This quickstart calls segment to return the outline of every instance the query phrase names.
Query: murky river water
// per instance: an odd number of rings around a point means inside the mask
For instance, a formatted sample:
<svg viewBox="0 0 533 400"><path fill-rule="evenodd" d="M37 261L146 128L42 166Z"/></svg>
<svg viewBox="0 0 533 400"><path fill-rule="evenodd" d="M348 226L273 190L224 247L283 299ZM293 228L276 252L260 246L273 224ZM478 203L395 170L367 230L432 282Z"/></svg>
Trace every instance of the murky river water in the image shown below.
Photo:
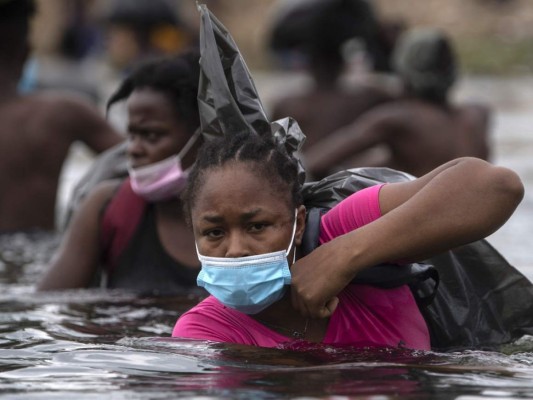
<svg viewBox="0 0 533 400"><path fill-rule="evenodd" d="M496 352L473 351L441 354L391 350L359 350L347 348L307 347L297 342L280 349L261 349L168 339L176 318L200 299L198 293L192 292L176 298L138 298L124 292L102 292L95 290L68 291L61 293L35 294L32 287L47 264L59 238L51 235L7 235L0 238L0 399L146 399L196 398L259 399L290 398L385 398L390 397L452 399L495 398L533 398L533 338L527 337ZM533 278L533 254L530 250L533 236L532 216L533 212L533 112L533 92L533 79L502 81L478 78L465 81L457 94L459 98L487 99L497 110L494 122L495 163L508 166L517 171L526 184L526 198L504 228L490 237L489 241L528 277ZM64 175L62 202L72 185L89 163L83 153L75 152Z"/></svg>

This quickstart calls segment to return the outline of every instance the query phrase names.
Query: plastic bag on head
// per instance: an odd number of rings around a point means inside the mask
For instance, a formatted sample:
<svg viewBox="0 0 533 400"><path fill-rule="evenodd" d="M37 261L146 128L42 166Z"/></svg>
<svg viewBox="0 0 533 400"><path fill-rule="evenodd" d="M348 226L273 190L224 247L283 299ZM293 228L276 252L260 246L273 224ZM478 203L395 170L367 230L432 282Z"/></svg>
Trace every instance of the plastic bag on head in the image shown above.
<svg viewBox="0 0 533 400"><path fill-rule="evenodd" d="M198 99L201 127L204 137L209 140L210 138L241 133L258 134L258 135L271 134L275 140L284 145L287 152L299 161L299 176L301 184L305 179L305 172L299 157L299 150L305 138L298 125L292 118L286 118L270 123L267 117L253 80L242 56L236 44L228 31L208 9L205 4L199 4L198 8L201 15L200 40L200 77Z"/></svg>

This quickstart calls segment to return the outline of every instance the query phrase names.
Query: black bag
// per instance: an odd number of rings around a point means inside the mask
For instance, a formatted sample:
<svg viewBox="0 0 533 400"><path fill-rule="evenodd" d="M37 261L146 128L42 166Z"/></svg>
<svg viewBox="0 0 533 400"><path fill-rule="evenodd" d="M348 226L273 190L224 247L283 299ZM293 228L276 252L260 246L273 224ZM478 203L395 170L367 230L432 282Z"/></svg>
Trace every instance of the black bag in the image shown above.
<svg viewBox="0 0 533 400"><path fill-rule="evenodd" d="M355 282L371 284L381 287L392 287L402 284L409 284L430 330L432 348L436 350L469 349L493 349L527 334L533 334L533 284L522 274L512 266L485 240L480 240L443 253L429 259L422 264L412 264L398 269L398 265L381 265L367 269ZM310 219L315 220L322 213L353 193L366 187L386 182L398 182L414 179L408 174L386 168L357 168L336 173L320 181L305 184L303 190L304 203L308 209ZM304 235L304 251L309 252L318 245L318 223L313 221Z"/></svg>

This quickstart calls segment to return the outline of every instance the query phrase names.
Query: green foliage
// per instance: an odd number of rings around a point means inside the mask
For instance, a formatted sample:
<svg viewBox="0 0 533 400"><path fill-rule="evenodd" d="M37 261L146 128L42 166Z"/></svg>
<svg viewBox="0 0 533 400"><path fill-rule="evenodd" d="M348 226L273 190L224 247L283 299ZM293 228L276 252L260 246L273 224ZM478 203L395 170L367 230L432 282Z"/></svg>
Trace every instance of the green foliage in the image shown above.
<svg viewBox="0 0 533 400"><path fill-rule="evenodd" d="M511 40L495 36L497 37L484 37L462 38L454 40L458 56L460 60L462 71L466 73L479 74L506 75L528 74L533 72L533 38L526 38L518 40Z"/></svg>

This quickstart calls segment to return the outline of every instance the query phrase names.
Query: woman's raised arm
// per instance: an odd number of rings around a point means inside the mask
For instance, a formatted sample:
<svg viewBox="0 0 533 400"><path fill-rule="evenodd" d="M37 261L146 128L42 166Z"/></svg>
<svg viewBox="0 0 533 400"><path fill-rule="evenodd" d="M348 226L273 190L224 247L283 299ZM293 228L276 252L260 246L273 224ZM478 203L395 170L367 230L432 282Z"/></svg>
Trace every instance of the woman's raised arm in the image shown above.
<svg viewBox="0 0 533 400"><path fill-rule="evenodd" d="M328 317L336 306L336 296L362 269L391 260L422 260L443 251L484 238L498 229L511 216L523 197L524 188L518 175L507 168L495 166L477 158L463 158L452 161L413 181L384 185L379 196L382 217L358 229L337 238L315 249L312 253L296 262L291 268L293 304L305 315L316 317Z"/></svg>

